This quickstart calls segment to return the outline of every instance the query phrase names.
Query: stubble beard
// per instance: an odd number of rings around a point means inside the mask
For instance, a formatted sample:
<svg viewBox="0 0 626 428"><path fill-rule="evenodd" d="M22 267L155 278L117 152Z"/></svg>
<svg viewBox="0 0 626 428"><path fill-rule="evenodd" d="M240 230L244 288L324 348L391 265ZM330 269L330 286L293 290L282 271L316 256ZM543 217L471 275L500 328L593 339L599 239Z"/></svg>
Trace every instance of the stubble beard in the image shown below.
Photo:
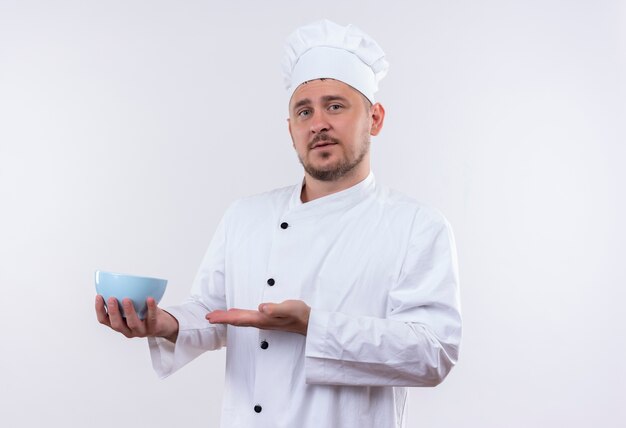
<svg viewBox="0 0 626 428"><path fill-rule="evenodd" d="M363 143L360 147L360 150L354 158L349 159L346 155L336 163L321 169L316 168L309 163L305 161L302 157L298 155L300 162L307 173L313 178L321 181L330 182L338 180L350 174L363 160L369 151L371 141L366 136ZM330 141L337 144L341 144L339 140L328 136L324 134L321 134L309 143L309 147L320 141ZM322 157L326 159L331 156L329 153L322 153Z"/></svg>

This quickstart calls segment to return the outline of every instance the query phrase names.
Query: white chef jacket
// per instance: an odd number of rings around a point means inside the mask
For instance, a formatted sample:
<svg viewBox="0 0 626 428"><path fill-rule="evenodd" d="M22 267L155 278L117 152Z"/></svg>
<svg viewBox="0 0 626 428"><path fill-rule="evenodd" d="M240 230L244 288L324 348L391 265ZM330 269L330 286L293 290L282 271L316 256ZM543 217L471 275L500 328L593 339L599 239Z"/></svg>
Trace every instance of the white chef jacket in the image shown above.
<svg viewBox="0 0 626 428"><path fill-rule="evenodd" d="M219 225L195 279L189 300L168 310L179 321L179 334L175 344L159 338L148 339L155 372L163 379L204 352L226 346L226 377L221 427L226 428L394 428L403 426L407 386L435 386L443 380L456 362L461 336L461 324L456 254L453 235L447 220L437 211L377 184L372 173L365 180L346 190L305 203L300 202L301 184L236 201L227 211ZM307 335L211 324L204 318L208 311L231 308L256 309L261 302L281 302L288 299L301 299L311 307Z"/></svg>

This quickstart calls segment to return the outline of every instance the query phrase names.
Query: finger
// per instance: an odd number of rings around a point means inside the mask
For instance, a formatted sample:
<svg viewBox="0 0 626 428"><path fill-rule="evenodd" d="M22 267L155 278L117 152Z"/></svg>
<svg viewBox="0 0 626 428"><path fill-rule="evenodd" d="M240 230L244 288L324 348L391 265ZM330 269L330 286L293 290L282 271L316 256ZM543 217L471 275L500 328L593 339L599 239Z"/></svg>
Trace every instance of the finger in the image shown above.
<svg viewBox="0 0 626 428"><path fill-rule="evenodd" d="M156 324L157 318L157 310L158 310L156 302L154 298L150 297L149 296L146 300L147 310L147 314L145 318L146 322L150 325L154 326Z"/></svg>
<svg viewBox="0 0 626 428"><path fill-rule="evenodd" d="M108 299L107 304L108 313L111 327L115 330L123 334L128 337L132 337L132 333L126 324L126 322L122 317L117 299L113 297Z"/></svg>
<svg viewBox="0 0 626 428"><path fill-rule="evenodd" d="M110 327L110 322L105 308L105 304L104 299L101 295L97 295L95 301L95 307L97 318L100 323Z"/></svg>
<svg viewBox="0 0 626 428"><path fill-rule="evenodd" d="M126 324L131 331L132 331L134 336L139 336L144 335L145 331L144 324L142 320L140 320L135 310L132 300L128 298L124 298L122 302L123 307L126 320Z"/></svg>
<svg viewBox="0 0 626 428"><path fill-rule="evenodd" d="M147 312L145 316L144 321L145 331L146 335L152 336L158 327L157 323L158 313L158 309L157 304L154 298L148 297L146 300Z"/></svg>
<svg viewBox="0 0 626 428"><path fill-rule="evenodd" d="M234 315L234 310L228 311L220 310L216 310L207 314L205 317L209 322L214 323L229 323L233 319Z"/></svg>
<svg viewBox="0 0 626 428"><path fill-rule="evenodd" d="M297 315L297 301L288 300L278 304L274 303L262 303L259 307L259 311L268 316L274 318L279 318L292 317Z"/></svg>
<svg viewBox="0 0 626 428"><path fill-rule="evenodd" d="M259 312L260 312L266 315L266 316L273 317L279 316L276 311L277 311L278 304L272 303L261 303L258 308Z"/></svg>
<svg viewBox="0 0 626 428"><path fill-rule="evenodd" d="M217 310L207 314L206 319L213 324L227 324L235 326L249 326L260 327L268 320L260 312L252 310L232 309L227 310L229 311Z"/></svg>

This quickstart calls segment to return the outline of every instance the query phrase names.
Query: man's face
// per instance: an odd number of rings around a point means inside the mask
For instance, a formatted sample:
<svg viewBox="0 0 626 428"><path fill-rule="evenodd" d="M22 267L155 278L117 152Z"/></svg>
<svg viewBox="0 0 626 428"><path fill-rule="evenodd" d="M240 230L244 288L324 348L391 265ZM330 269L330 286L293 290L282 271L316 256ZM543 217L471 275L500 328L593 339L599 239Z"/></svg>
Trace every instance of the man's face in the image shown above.
<svg viewBox="0 0 626 428"><path fill-rule="evenodd" d="M369 101L360 93L345 83L331 79L308 81L298 87L291 98L289 109L289 129L295 150L306 172L314 178L323 181L335 181L351 173L369 171L369 157L370 135L377 135L383 122L384 111L379 103L370 107Z"/></svg>

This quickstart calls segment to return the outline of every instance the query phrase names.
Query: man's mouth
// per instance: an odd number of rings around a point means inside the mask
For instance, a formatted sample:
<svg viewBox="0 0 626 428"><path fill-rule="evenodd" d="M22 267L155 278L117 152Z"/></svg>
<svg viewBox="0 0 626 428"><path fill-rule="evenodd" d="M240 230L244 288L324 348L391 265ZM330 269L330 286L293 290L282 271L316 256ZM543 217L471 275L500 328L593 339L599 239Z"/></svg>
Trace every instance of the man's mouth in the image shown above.
<svg viewBox="0 0 626 428"><path fill-rule="evenodd" d="M338 144L337 143L330 141L325 141L314 144L311 149L311 150L326 147Z"/></svg>
<svg viewBox="0 0 626 428"><path fill-rule="evenodd" d="M334 138L324 134L321 134L314 139L313 140L310 145L310 150L315 150L313 149L321 148L338 144L339 142L338 140Z"/></svg>

